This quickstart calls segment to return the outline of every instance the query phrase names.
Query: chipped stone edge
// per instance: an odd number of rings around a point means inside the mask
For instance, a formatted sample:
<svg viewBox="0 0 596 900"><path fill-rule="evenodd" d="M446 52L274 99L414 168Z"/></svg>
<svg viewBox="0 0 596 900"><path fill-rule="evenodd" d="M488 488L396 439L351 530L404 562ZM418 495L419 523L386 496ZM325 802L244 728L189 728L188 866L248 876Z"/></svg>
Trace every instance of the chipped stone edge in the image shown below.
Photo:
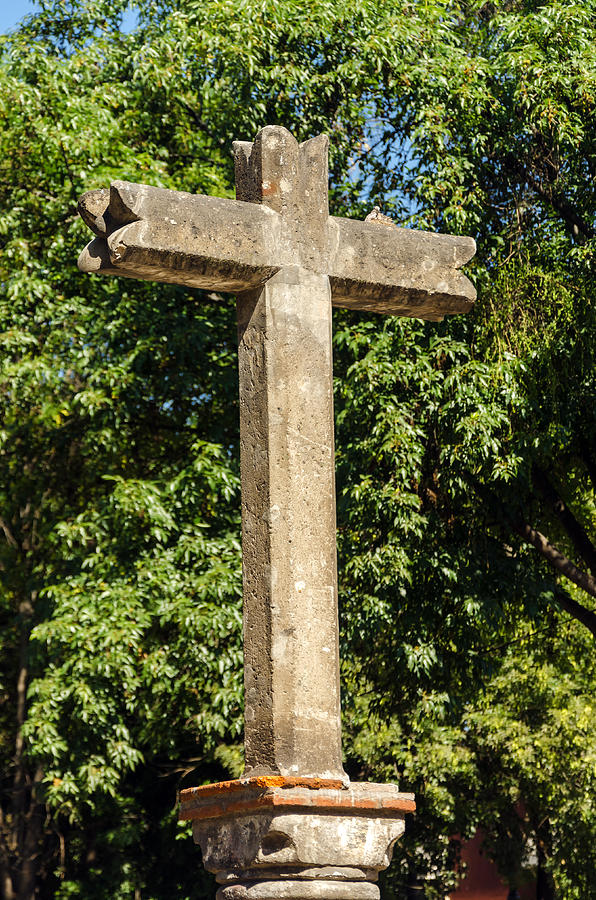
<svg viewBox="0 0 596 900"><path fill-rule="evenodd" d="M395 785L382 785L369 783L345 784L335 779L306 778L277 776L258 776L218 783L182 790L180 797L180 820L201 820L241 814L249 814L258 810L280 808L302 808L310 811L348 813L355 815L390 815L412 813L416 810L414 794L401 792Z"/></svg>

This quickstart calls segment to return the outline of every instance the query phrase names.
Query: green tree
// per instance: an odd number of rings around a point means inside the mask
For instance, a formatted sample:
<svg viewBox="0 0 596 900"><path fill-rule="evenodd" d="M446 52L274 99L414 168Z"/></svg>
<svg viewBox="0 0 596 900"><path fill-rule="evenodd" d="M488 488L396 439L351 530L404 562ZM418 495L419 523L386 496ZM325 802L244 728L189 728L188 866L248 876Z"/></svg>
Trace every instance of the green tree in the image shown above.
<svg viewBox="0 0 596 900"><path fill-rule="evenodd" d="M76 255L88 236L75 211L79 193L117 177L220 195L232 192L231 138L252 136L263 120L301 121L304 136L337 118L336 169L345 166L349 126L364 117L341 93L342 36L334 30L346 11L330 3L321 5L305 23L293 21L293 4L254 10L247 22L243 3L198 4L185 10L148 3L139 8L140 25L130 36L119 32L124 3L49 3L2 43L0 115L2 119L0 311L4 351L0 381L4 426L0 437L2 557L2 789L0 831L1 889L5 898L57 897L203 896L197 854L190 841L175 843L175 790L184 777L206 781L240 771L241 687L235 333L232 303L179 289L85 278L75 268ZM370 28L358 9L351 18L362 36ZM334 112L345 103L344 120Z"/></svg>
<svg viewBox="0 0 596 900"><path fill-rule="evenodd" d="M588 793L593 790L593 735L584 735L580 708L589 711L594 672L590 645L567 614L595 635L594 593L594 281L593 272L594 180L594 5L553 3L427 4L413 55L383 59L374 152L362 154L363 183L409 221L428 227L476 234L480 246L474 269L480 297L472 315L437 327L390 321L381 331L348 318L336 338L340 362L338 433L345 633L355 653L346 662L352 696L357 764L370 773L379 762L379 716L392 730L396 746L388 753L395 770L417 788L422 814L402 846L402 872L429 897L443 897L450 887L456 832L466 837L478 824L489 828L489 846L514 885L530 840L537 849L535 869L542 897L594 897L589 853L577 850L596 825ZM561 740L556 750L544 736L568 702L582 755ZM503 747L512 720L527 730L526 746ZM482 720L482 739L476 743L472 712L496 704ZM569 667L585 669L585 680L565 694ZM375 698L376 716L369 731L370 702L357 691L359 682ZM541 715L520 715L519 696ZM554 779L562 781L544 790L544 772ZM569 763L558 771L559 752ZM507 768L497 761L506 750Z"/></svg>
<svg viewBox="0 0 596 900"><path fill-rule="evenodd" d="M403 4L320 0L306 8L295 1L139 2L139 24L129 35L120 31L124 2L43 0L41 11L2 41L0 67L0 304L2 429L0 433L0 754L0 868L2 897L195 898L209 890L188 833L175 827L175 787L237 773L241 768L241 688L238 484L234 320L230 301L178 288L80 276L74 261L87 236L75 213L78 194L118 178L225 196L232 192L231 140L250 139L263 123L284 123L301 139L324 130L331 134L331 198L335 212L359 217L376 200L401 223L477 236L477 312L441 325L338 315L336 332L339 524L347 763L354 777L390 778L417 792L420 805L383 888L389 896L443 898L456 878L457 840L484 825L490 850L513 885L528 854L535 851L544 897L591 898L595 737L590 713L594 580L594 335L593 284L595 57L593 4L431 0Z"/></svg>
<svg viewBox="0 0 596 900"><path fill-rule="evenodd" d="M162 896L200 896L201 884L175 843L174 774L203 764L202 779L235 757L241 727L237 437L235 397L235 333L230 309L222 304L202 304L182 291L80 278L74 260L85 238L76 213L76 198L90 181L102 182L125 172L132 178L176 186L162 157L168 154L142 129L124 77L132 42L108 21L86 52L53 48L43 29L51 26L62 40L86 42L98 23L73 22L72 34L43 14L5 44L2 77L2 318L1 435L2 617L3 777L0 857L3 897L62 896L130 896L148 885ZM195 191L224 192L215 157L206 171L198 159L185 184ZM177 865L168 881L151 853L164 853L160 826L169 835ZM169 779L167 790L148 786Z"/></svg>

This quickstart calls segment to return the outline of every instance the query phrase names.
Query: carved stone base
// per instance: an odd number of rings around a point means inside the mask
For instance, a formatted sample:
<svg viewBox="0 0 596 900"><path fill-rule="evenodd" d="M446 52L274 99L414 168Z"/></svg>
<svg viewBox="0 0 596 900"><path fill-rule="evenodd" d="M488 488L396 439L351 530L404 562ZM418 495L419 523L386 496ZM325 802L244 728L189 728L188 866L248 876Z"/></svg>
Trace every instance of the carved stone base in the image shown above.
<svg viewBox="0 0 596 900"><path fill-rule="evenodd" d="M375 883L379 872L389 865L394 844L404 831L404 816L415 809L413 794L400 793L395 786L363 783L346 785L339 780L274 776L260 776L189 789L182 792L180 818L193 821L193 838L201 846L205 868L214 873L220 886L217 900L374 900L378 900L379 892Z"/></svg>

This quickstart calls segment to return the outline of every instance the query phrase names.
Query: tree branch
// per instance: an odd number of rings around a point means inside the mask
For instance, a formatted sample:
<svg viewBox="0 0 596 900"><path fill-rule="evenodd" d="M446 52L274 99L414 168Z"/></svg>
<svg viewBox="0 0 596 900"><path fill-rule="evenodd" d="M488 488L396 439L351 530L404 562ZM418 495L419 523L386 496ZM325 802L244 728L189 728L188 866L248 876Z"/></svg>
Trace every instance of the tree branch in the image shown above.
<svg viewBox="0 0 596 900"><path fill-rule="evenodd" d="M18 543L16 540L10 527L4 518L0 516L0 528L4 533L6 540L9 545L14 548L18 548Z"/></svg>
<svg viewBox="0 0 596 900"><path fill-rule="evenodd" d="M555 592L556 598L562 608L578 621L582 624L596 636L594 628L594 614L572 598L565 590L560 589Z"/></svg>
<svg viewBox="0 0 596 900"><path fill-rule="evenodd" d="M553 208L564 220L571 230L573 235L576 239L581 236L585 240L594 237L594 230L579 213L574 206L564 198L557 195L557 194L551 185L546 186L528 170L525 174L528 182L540 197L548 202Z"/></svg>
<svg viewBox="0 0 596 900"><path fill-rule="evenodd" d="M541 533L526 523L519 524L513 523L514 530L527 542L532 545L555 570L566 577L591 596L596 598L596 579L587 573L581 570L563 554ZM596 638L596 613L595 613L568 597L564 600L559 598L562 606L591 631Z"/></svg>
<svg viewBox="0 0 596 900"><path fill-rule="evenodd" d="M587 565L592 575L596 575L596 548L583 527L559 495L546 474L540 467L534 466L532 474L535 484L565 529L577 552Z"/></svg>
<svg viewBox="0 0 596 900"><path fill-rule="evenodd" d="M491 489L477 480L473 479L474 490L491 508L500 520L505 523L528 543L532 545L557 573L563 575L576 584L592 597L596 598L596 578L580 569L540 532L507 511L501 501ZM559 598L562 606L575 618L579 621L596 637L596 613L568 596L564 599Z"/></svg>
<svg viewBox="0 0 596 900"><path fill-rule="evenodd" d="M190 103L180 96L176 94L175 98L178 103L188 112L197 128L205 134L216 144L223 146L225 142L224 138L215 134L209 126L197 113Z"/></svg>

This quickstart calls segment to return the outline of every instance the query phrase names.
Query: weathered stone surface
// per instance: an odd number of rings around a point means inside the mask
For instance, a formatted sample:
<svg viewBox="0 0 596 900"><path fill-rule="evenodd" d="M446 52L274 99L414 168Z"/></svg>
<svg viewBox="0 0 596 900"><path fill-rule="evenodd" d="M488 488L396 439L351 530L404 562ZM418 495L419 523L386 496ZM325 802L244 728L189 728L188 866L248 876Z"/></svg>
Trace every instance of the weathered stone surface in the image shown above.
<svg viewBox="0 0 596 900"><path fill-rule="evenodd" d="M215 198L117 181L108 189L90 192L81 198L78 210L97 236L80 255L79 266L83 271L170 282L217 291L243 292L262 284L282 268L298 266L313 273L330 277L333 305L384 313L435 319L445 315L468 311L475 299L474 287L458 269L474 255L475 245L471 238L441 235L328 216L327 137L322 135L299 144L285 128L266 126L253 142L237 142L234 146L236 165L237 201Z"/></svg>
<svg viewBox="0 0 596 900"><path fill-rule="evenodd" d="M204 864L209 871L215 872L235 870L237 878L246 879L245 873L255 868L260 869L258 877L272 878L272 872L264 873L262 868L295 867L338 867L357 868L362 876L364 869L376 873L389 865L393 843L402 835L405 826L403 815L384 816L343 811L342 816L332 812L320 813L311 809L306 812L298 808L293 811L256 811L252 813L230 815L229 819L199 820L193 827L195 840L202 847Z"/></svg>
<svg viewBox="0 0 596 900"><path fill-rule="evenodd" d="M357 783L347 784L338 779L267 775L244 777L240 779L186 789L181 794L181 818L188 820L204 820L267 809L281 809L313 807L318 812L357 811L373 815L389 815L414 811L415 805L412 794L400 792L395 785L383 785L368 783Z"/></svg>
<svg viewBox="0 0 596 900"><path fill-rule="evenodd" d="M475 243L472 238L456 237L331 217L330 222L330 244L329 271L334 305L385 314L431 318L467 311L473 304L476 294L471 283L458 269L475 255Z"/></svg>
<svg viewBox="0 0 596 900"><path fill-rule="evenodd" d="M376 900L379 890L374 886L379 871L389 866L393 845L404 831L404 815L414 809L413 795L400 793L393 785L354 784L339 788L337 782L327 780L265 777L245 779L183 791L181 798L181 817L192 821L195 839L202 849L204 864L224 887L217 893L220 900L237 898L312 897L340 897Z"/></svg>
<svg viewBox="0 0 596 900"><path fill-rule="evenodd" d="M291 880L360 881L375 881L379 875L375 870L362 867L336 866L309 866L305 867L276 865L275 870L275 879L287 881ZM237 871L222 871L217 873L216 880L221 885L238 883L239 875ZM243 870L241 874L243 882L248 882L262 880L264 875L263 869L253 868Z"/></svg>
<svg viewBox="0 0 596 900"><path fill-rule="evenodd" d="M82 271L175 283L211 290L239 292L261 285L278 270L279 266L272 262L279 239L280 219L266 207L124 182L112 182L109 192L102 190L83 195L79 204L81 215L98 236L83 251L79 259L79 267Z"/></svg>
<svg viewBox="0 0 596 900"><path fill-rule="evenodd" d="M245 750L247 771L342 777L336 570L331 304L328 278L297 268L285 268L271 278L260 292L238 298L243 546L245 681Z"/></svg>
<svg viewBox="0 0 596 900"><path fill-rule="evenodd" d="M234 149L236 173L236 199L268 207L280 216L280 229L278 250L285 265L298 265L322 274L327 272L329 250L328 169L327 165L328 139L324 134L299 144L287 129L267 125L259 133L254 142L234 142Z"/></svg>
<svg viewBox="0 0 596 900"><path fill-rule="evenodd" d="M240 883L220 888L217 893L218 900L285 900L378 900L380 894L378 889L375 885L365 882L354 882L341 879L336 881L332 880L321 880L313 881L307 880L277 881L249 883Z"/></svg>

